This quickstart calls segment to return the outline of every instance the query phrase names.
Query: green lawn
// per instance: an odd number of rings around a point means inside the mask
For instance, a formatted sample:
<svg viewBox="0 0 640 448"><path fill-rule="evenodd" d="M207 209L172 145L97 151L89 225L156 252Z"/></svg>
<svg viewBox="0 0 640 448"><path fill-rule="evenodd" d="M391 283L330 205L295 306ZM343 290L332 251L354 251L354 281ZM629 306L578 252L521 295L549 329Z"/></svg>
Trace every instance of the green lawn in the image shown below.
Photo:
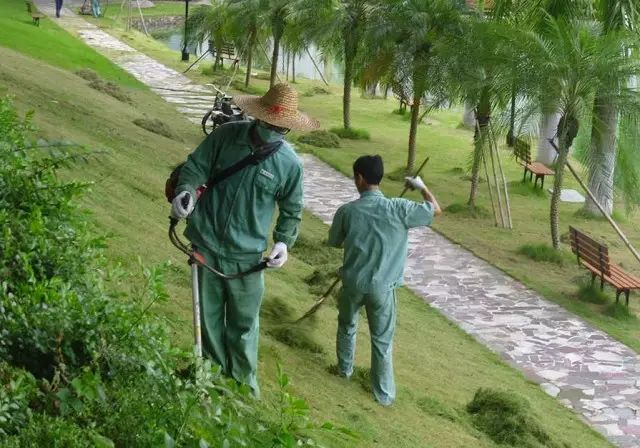
<svg viewBox="0 0 640 448"><path fill-rule="evenodd" d="M87 47L58 26L55 18L41 18L39 28L33 25L23 0L2 0L0 4L0 44L5 45L39 60L71 71L83 68L90 68L101 74L103 78L110 80L129 87L143 87L135 78L111 63L108 59ZM6 61L2 61L2 65L6 64Z"/></svg>
<svg viewBox="0 0 640 448"><path fill-rule="evenodd" d="M395 359L399 391L396 405L389 409L378 406L356 381L346 381L329 374L326 369L334 362L335 308L330 304L322 309L315 320L296 330L281 324L286 315L297 316L310 306L324 283L316 284L315 269L327 270L340 264L340 253L324 246L327 228L308 214L304 217L300 241L285 269L268 273L261 339L260 370L266 416L273 412L270 403L274 398L276 365L280 362L290 375L294 392L309 401L314 419L320 422L327 420L353 428L360 437L354 441L320 436L328 446L433 447L498 447L491 440L471 427L464 408L479 387L495 387L526 396L544 428L561 447L604 447L610 445L572 413L408 291L400 291ZM172 165L182 160L202 138L199 128L185 120L172 107L145 89L124 88L134 101L132 105L125 104L88 87L86 82L71 73L0 47L0 84L15 94L17 104L22 111L35 109L39 135L46 138L73 140L99 152L87 163L75 167L65 175L94 182L91 193L85 198L85 206L92 212L99 230L111 234L108 252L110 259L126 270L132 270L140 256L146 264L173 261L167 279L172 301L154 309L167 320L178 344L188 346L191 336L189 275L185 261L170 244L166 236L168 207L163 194L164 181ZM169 124L180 140L171 140L148 132L132 124L132 120L146 115ZM366 325L360 328L357 366L368 367L369 349ZM304 107L329 122L320 112L338 97L304 99ZM356 153L374 151L363 143L344 150L344 164ZM291 348L291 340L315 345L316 354L304 348ZM380 141L380 131L372 128L375 144ZM0 40L0 45L12 46L12 40ZM125 278L118 288L130 288Z"/></svg>

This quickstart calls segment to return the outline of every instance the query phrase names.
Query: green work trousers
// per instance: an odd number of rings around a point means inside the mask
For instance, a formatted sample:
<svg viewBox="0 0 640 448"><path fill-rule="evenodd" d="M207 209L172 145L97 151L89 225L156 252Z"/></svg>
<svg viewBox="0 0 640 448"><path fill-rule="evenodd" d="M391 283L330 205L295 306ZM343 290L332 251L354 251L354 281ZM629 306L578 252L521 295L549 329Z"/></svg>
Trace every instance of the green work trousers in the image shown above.
<svg viewBox="0 0 640 448"><path fill-rule="evenodd" d="M259 398L259 388L257 378L257 370L259 331L259 312L264 291L264 277L262 272L251 274L244 278L233 280L224 280L200 266L198 270L201 311L201 321L203 348L203 354L221 366L223 372L237 381L249 385L255 396ZM237 261L226 259L199 248L198 251L205 256L210 266L226 274L233 274L246 271L261 261L259 255L255 260Z"/></svg>
<svg viewBox="0 0 640 448"><path fill-rule="evenodd" d="M392 355L392 348L396 317L396 298L394 289L365 294L356 290L343 287L338 299L338 324L336 349L340 374L347 377L352 376L356 342L356 336L359 313L360 309L364 306L366 310L371 339L371 377L373 394L378 402L384 405L389 405L394 401L396 393L393 370Z"/></svg>

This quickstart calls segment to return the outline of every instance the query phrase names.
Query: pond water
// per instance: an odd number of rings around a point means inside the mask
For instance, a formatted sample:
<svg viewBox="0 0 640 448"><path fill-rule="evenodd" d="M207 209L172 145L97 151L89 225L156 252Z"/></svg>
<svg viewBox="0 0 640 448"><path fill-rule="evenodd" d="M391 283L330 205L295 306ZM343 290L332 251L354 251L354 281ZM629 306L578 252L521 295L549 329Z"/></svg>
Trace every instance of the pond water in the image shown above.
<svg viewBox="0 0 640 448"><path fill-rule="evenodd" d="M325 78L328 82L341 83L343 78L342 67L335 62L327 64L323 61L323 57L315 47L311 47L309 51ZM182 51L182 42L183 32L182 28L175 28L167 30L157 30L151 33L155 39L163 43L175 51ZM310 57L305 53L297 56L295 61L296 77L300 76L314 80L322 80ZM191 55L197 58L205 52L209 44L206 41L201 44L200 49L195 45L187 49ZM278 70L280 74L282 71L282 54L281 53ZM210 54L203 59L214 61ZM263 69L268 70L268 67L257 67ZM258 59L265 60L264 56ZM229 61L225 60L225 64Z"/></svg>

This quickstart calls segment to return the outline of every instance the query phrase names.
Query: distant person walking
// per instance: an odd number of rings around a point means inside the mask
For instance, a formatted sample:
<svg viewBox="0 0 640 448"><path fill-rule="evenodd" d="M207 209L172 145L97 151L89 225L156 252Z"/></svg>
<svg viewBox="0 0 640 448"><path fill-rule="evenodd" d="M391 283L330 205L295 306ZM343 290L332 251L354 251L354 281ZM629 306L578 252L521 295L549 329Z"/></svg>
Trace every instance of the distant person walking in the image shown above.
<svg viewBox="0 0 640 448"><path fill-rule="evenodd" d="M92 6L92 13L94 17L99 18L102 14L100 4L100 0L91 0Z"/></svg>
<svg viewBox="0 0 640 448"><path fill-rule="evenodd" d="M62 8L63 4L63 0L55 0L56 13L56 17L59 18L60 18L60 12Z"/></svg>

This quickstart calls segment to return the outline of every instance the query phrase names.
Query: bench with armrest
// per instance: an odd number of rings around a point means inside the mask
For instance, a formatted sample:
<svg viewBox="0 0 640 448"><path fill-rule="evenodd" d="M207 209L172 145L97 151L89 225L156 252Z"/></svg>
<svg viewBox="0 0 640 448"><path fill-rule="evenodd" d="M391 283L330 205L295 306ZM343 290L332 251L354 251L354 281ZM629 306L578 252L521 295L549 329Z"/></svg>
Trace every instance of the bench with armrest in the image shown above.
<svg viewBox="0 0 640 448"><path fill-rule="evenodd" d="M31 18L34 25L39 26L39 23L40 19L46 17L45 15L38 11L38 10L32 2L33 1L27 0L26 3L27 11L29 15L30 13Z"/></svg>
<svg viewBox="0 0 640 448"><path fill-rule="evenodd" d="M640 289L640 279L639 279L628 273L618 266L610 262L607 246L596 241L573 227L570 227L570 233L571 247L573 252L577 257L578 263L591 272L593 285L596 278L600 278L601 290L606 282L616 289L616 303L618 303L620 295L624 292L626 300L627 307L629 303L630 291Z"/></svg>
<svg viewBox="0 0 640 448"><path fill-rule="evenodd" d="M225 59L232 61L232 66L240 62L235 53L235 49L234 45L230 43L223 43L218 53L212 41L210 41L209 44L211 53L215 56L216 60L220 60L221 62Z"/></svg>
<svg viewBox="0 0 640 448"><path fill-rule="evenodd" d="M523 182L525 182L527 177L527 173L530 173L529 180L532 180L534 174L536 176L534 185L537 186L538 180L541 179L541 188L544 188L544 180L545 176L553 176L555 172L543 164L538 162L533 162L531 156L531 149L530 144L518 138L514 138L513 143L513 149L515 158L524 168L524 173Z"/></svg>

